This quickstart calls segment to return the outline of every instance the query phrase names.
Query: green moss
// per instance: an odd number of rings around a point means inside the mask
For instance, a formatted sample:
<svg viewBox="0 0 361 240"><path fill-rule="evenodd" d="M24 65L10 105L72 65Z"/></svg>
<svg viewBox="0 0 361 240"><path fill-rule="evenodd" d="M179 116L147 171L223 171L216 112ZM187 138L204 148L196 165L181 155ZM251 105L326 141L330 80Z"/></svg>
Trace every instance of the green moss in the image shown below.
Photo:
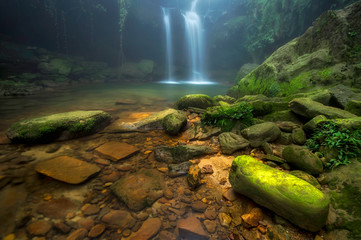
<svg viewBox="0 0 361 240"><path fill-rule="evenodd" d="M281 89L280 91L282 96L289 96L293 95L293 94L305 89L305 88L308 84L310 76L310 72L305 72L292 79L291 79L289 83L281 83L280 88Z"/></svg>
<svg viewBox="0 0 361 240"><path fill-rule="evenodd" d="M186 109L190 107L205 109L209 107L213 106L213 101L208 95L202 94L189 94L191 95L186 95L180 98L175 105L176 108L181 110Z"/></svg>

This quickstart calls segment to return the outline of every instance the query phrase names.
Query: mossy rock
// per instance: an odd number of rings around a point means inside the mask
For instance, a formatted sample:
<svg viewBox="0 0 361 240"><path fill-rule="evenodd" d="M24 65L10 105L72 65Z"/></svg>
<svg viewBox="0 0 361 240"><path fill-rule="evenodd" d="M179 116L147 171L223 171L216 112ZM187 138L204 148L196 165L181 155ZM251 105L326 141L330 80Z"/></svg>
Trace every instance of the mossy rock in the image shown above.
<svg viewBox="0 0 361 240"><path fill-rule="evenodd" d="M222 153L227 154L231 154L234 152L238 150L243 149L249 146L249 141L245 139L241 136L231 132L227 132L223 133L218 136L219 142L221 149Z"/></svg>
<svg viewBox="0 0 361 240"><path fill-rule="evenodd" d="M286 110L282 111L276 111L272 113L266 115L262 117L263 120L268 121L274 122L283 121L289 121L297 123L301 123L300 119L297 116L297 115L290 110Z"/></svg>
<svg viewBox="0 0 361 240"><path fill-rule="evenodd" d="M321 185L320 184L317 180L316 178L309 174L305 172L298 170L294 170L289 173L297 177L306 181L318 189L321 189Z"/></svg>
<svg viewBox="0 0 361 240"><path fill-rule="evenodd" d="M242 136L249 140L252 147L257 147L261 146L264 142L271 142L276 140L280 136L281 132L278 126L274 123L270 122L266 122L266 123L257 124L242 130L241 132Z"/></svg>
<svg viewBox="0 0 361 240"><path fill-rule="evenodd" d="M186 109L190 107L205 109L213 106L213 100L208 95L202 94L189 94L191 95L186 95L180 98L175 105L176 108L180 110Z"/></svg>
<svg viewBox="0 0 361 240"><path fill-rule="evenodd" d="M174 147L168 146L159 146L155 148L154 153L155 159L160 162L170 163L175 164L185 162L195 157L196 157L207 154L212 154L217 152L212 148L207 146L189 145L179 145Z"/></svg>
<svg viewBox="0 0 361 240"><path fill-rule="evenodd" d="M234 190L235 191L250 198L257 203L273 211L298 226L309 231L316 232L320 230L325 224L327 219L329 208L329 199L319 190L307 182L292 175L278 170L261 163L250 156L243 155L234 159L229 176L229 180Z"/></svg>
<svg viewBox="0 0 361 240"><path fill-rule="evenodd" d="M162 124L163 128L166 132L167 133L171 135L176 135L185 127L187 123L187 119L185 113L181 111L179 111L169 114L163 119Z"/></svg>
<svg viewBox="0 0 361 240"><path fill-rule="evenodd" d="M319 116L316 116L309 121L305 124L304 123L303 129L305 132L310 133L314 132L316 129L318 124L322 122L327 120L327 118L326 117L322 115L317 115Z"/></svg>
<svg viewBox="0 0 361 240"><path fill-rule="evenodd" d="M312 175L318 175L323 172L323 164L321 160L314 154L310 151L309 150L302 147L300 146L293 145L285 147L282 153L282 158L286 160L287 162L288 163L297 169L302 170Z"/></svg>
<svg viewBox="0 0 361 240"><path fill-rule="evenodd" d="M336 168L331 171L324 173L325 177L322 183L328 184L329 188L328 194L330 198L332 209L334 209L334 220L329 223L330 224L327 228L330 230L336 229L340 229L348 230L347 238L342 239L355 240L361 239L361 164L359 161L355 160L348 165L343 165Z"/></svg>
<svg viewBox="0 0 361 240"><path fill-rule="evenodd" d="M217 105L217 103L221 105L220 101L221 102L224 102L230 104L232 104L236 102L236 99L232 97L225 95L218 95L214 97L213 98L214 103L216 103Z"/></svg>
<svg viewBox="0 0 361 240"><path fill-rule="evenodd" d="M333 122L339 126L345 128L346 128L352 131L355 130L361 130L361 117L353 117L355 118L339 119L325 119L321 121L318 122L316 127L318 127L322 124L324 124L328 122Z"/></svg>
<svg viewBox="0 0 361 240"><path fill-rule="evenodd" d="M327 106L312 100L309 98L297 98L292 100L289 104L290 109L295 113L300 115L308 119L311 119L319 115L323 115L330 119L339 118L350 118L355 117L357 116L353 114L344 110L338 108Z"/></svg>
<svg viewBox="0 0 361 240"><path fill-rule="evenodd" d="M58 140L65 140L84 136L92 134L100 130L110 123L111 117L108 113L101 111L73 111L75 112L70 112L55 114L52 115L24 120L13 124L7 131L7 135L10 140L15 143L27 143L29 144L46 143Z"/></svg>
<svg viewBox="0 0 361 240"><path fill-rule="evenodd" d="M350 100L346 105L345 110L349 112L358 116L361 116L361 101L354 100Z"/></svg>
<svg viewBox="0 0 361 240"><path fill-rule="evenodd" d="M298 145L304 145L306 141L307 140L306 135L302 128L295 128L297 129L293 129L292 134L292 138L294 143Z"/></svg>

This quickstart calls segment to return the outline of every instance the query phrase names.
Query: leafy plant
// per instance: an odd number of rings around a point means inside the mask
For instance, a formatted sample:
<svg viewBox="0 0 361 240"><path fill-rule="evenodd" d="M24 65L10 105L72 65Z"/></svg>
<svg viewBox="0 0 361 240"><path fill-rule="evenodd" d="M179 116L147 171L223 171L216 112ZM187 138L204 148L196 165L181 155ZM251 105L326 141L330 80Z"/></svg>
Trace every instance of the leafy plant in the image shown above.
<svg viewBox="0 0 361 240"><path fill-rule="evenodd" d="M327 147L330 149L336 149L338 153L337 158L330 159L327 164L327 167L332 168L350 163L350 159L361 155L361 130L351 132L349 129L343 128L339 126L334 122L330 122L323 125L314 132L311 138L307 140L306 144L308 148L314 151L319 151L320 147L323 146Z"/></svg>
<svg viewBox="0 0 361 240"><path fill-rule="evenodd" d="M234 126L237 120L241 122L247 126L249 126L253 123L252 107L244 102L240 102L232 105L226 106L220 106L209 108L207 110L203 115L201 121L203 124L217 126L222 128L222 131L230 131Z"/></svg>

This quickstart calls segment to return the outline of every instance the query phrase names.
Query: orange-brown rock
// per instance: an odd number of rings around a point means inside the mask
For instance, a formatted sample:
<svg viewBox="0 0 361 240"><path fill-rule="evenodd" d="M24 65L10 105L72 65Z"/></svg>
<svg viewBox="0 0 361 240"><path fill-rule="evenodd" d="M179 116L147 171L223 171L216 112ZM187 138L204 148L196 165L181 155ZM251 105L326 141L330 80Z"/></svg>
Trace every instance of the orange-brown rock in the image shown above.
<svg viewBox="0 0 361 240"><path fill-rule="evenodd" d="M68 213L75 211L77 209L77 205L73 202L70 200L66 198L61 198L57 199L53 199L49 201L43 203L38 206L37 211L37 212L42 214L47 217L55 219L64 219Z"/></svg>
<svg viewBox="0 0 361 240"><path fill-rule="evenodd" d="M139 151L139 149L131 145L125 143L113 141L106 143L95 149L96 153L97 153L103 157L114 161L118 161L131 155Z"/></svg>
<svg viewBox="0 0 361 240"><path fill-rule="evenodd" d="M195 189L199 186L201 185L201 170L198 165L191 165L189 168L187 177L188 185L189 185L191 189Z"/></svg>
<svg viewBox="0 0 361 240"><path fill-rule="evenodd" d="M247 228L247 225L253 227L257 227L259 225L259 221L262 221L264 216L262 210L259 208L254 208L249 212L251 213L242 215L242 219L244 223L246 223L245 227L246 226Z"/></svg>
<svg viewBox="0 0 361 240"><path fill-rule="evenodd" d="M46 175L57 180L72 184L77 184L81 183L86 180L91 176L99 172L100 168L95 165L71 157L65 156L62 156L52 159L40 162L35 166L35 170L39 173Z"/></svg>
<svg viewBox="0 0 361 240"><path fill-rule="evenodd" d="M188 217L189 218L179 220L178 223L179 235L181 238L190 239L206 240L210 238L208 234L203 228L201 223L196 217L192 216Z"/></svg>
<svg viewBox="0 0 361 240"><path fill-rule="evenodd" d="M27 231L30 235L41 236L45 235L52 227L52 223L48 221L44 220L40 220L32 223L28 225L26 229Z"/></svg>
<svg viewBox="0 0 361 240"><path fill-rule="evenodd" d="M123 230L124 229L133 227L135 225L136 221L131 215L129 212L122 210L111 210L111 211L102 217L102 222L106 223L107 224L111 227L116 228Z"/></svg>
<svg viewBox="0 0 361 240"><path fill-rule="evenodd" d="M138 240L143 239L141 240L146 240L150 239L158 233L161 227L162 223L160 219L158 218L148 218L137 232L132 234L129 238L129 240Z"/></svg>
<svg viewBox="0 0 361 240"><path fill-rule="evenodd" d="M237 195L236 194L231 187L230 189L229 189L223 193L223 197L227 200L233 202L231 201L235 201L237 199Z"/></svg>
<svg viewBox="0 0 361 240"><path fill-rule="evenodd" d="M84 205L81 209L81 210L85 216L92 215L93 215L99 212L100 210L99 206L98 206L94 204L90 204L88 203Z"/></svg>
<svg viewBox="0 0 361 240"><path fill-rule="evenodd" d="M103 233L106 228L104 224L98 224L94 226L93 226L89 232L88 235L89 237L93 238L97 237Z"/></svg>
<svg viewBox="0 0 361 240"><path fill-rule="evenodd" d="M70 234L66 239L67 240L82 240L87 236L88 232L86 229L82 228L78 229Z"/></svg>

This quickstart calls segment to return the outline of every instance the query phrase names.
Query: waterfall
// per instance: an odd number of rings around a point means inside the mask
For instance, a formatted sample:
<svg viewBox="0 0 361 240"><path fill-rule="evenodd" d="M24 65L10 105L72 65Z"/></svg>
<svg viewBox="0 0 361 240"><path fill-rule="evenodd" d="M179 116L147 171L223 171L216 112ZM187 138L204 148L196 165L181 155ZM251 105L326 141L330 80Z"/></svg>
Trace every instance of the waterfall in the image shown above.
<svg viewBox="0 0 361 240"><path fill-rule="evenodd" d="M173 56L172 41L171 22L170 13L170 9L166 8L162 8L163 16L163 20L165 28L166 38L166 60L168 75L168 79L167 81L171 82L175 81L173 79Z"/></svg>
<svg viewBox="0 0 361 240"><path fill-rule="evenodd" d="M196 7L199 0L193 0L190 10L184 13L183 15L185 22L186 37L189 55L189 60L191 68L190 70L191 78L191 82L197 83L201 83L206 81L204 71L204 51L203 32L202 23L200 18L196 11Z"/></svg>

